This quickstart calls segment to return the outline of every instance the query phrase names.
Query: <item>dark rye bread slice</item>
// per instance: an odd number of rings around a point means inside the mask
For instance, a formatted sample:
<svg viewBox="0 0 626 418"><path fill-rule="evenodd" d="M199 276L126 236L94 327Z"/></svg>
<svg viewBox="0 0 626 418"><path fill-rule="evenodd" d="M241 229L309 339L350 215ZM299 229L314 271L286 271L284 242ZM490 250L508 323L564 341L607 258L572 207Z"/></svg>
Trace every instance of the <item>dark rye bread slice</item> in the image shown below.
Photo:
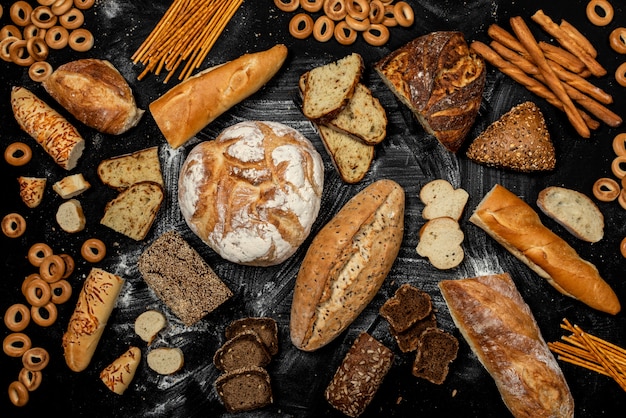
<svg viewBox="0 0 626 418"><path fill-rule="evenodd" d="M325 397L331 406L350 417L357 417L363 413L374 397L378 389L391 367L394 359L392 351L368 334L364 332L359 335L350 348L325 391Z"/></svg>
<svg viewBox="0 0 626 418"><path fill-rule="evenodd" d="M255 331L265 346L268 352L272 355L276 355L278 352L278 329L276 321L272 318L268 317L246 317L235 320L228 325L225 331L226 338L230 340L239 334L250 330Z"/></svg>
<svg viewBox="0 0 626 418"><path fill-rule="evenodd" d="M432 309L432 305L431 298L429 294L407 283L405 283L398 288L393 297L389 298L381 307L379 311L380 315L387 320L392 328L399 333L407 330L418 321L428 316Z"/></svg>
<svg viewBox="0 0 626 418"><path fill-rule="evenodd" d="M429 328L436 328L437 324L436 316L434 312L431 312L428 316L418 321L408 329L402 332L398 332L390 325L390 332L394 337L400 350L404 353L412 352L417 350L422 333Z"/></svg>
<svg viewBox="0 0 626 418"><path fill-rule="evenodd" d="M412 374L417 377L425 379L435 384L442 384L446 379L449 369L449 365L457 356L459 345L458 340L453 336L438 328L429 328L423 332L420 338L416 355L412 368Z"/></svg>
<svg viewBox="0 0 626 418"><path fill-rule="evenodd" d="M215 382L215 388L217 393L226 409L230 413L234 413L248 411L258 409L270 405L273 401L273 397L271 385L270 375L264 368L252 366L234 370L223 374L218 377Z"/></svg>
<svg viewBox="0 0 626 418"><path fill-rule="evenodd" d="M230 371L244 367L256 366L259 367L264 367L271 362L271 356L257 333L252 330L245 330L228 339L216 352L213 358L214 365L221 371Z"/></svg>
<svg viewBox="0 0 626 418"><path fill-rule="evenodd" d="M186 326L192 325L222 304L232 296L232 292L221 280L204 260L187 242L177 231L168 231L155 240L141 255L138 261L139 270L145 282L154 290L157 295Z"/></svg>

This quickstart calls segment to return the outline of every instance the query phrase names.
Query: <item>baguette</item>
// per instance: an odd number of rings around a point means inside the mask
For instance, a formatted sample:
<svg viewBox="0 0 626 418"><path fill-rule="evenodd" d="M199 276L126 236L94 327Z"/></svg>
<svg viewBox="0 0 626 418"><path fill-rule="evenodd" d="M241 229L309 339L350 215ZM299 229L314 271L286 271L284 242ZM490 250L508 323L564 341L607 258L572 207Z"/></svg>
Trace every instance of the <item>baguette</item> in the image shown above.
<svg viewBox="0 0 626 418"><path fill-rule="evenodd" d="M505 273L458 280L441 280L439 286L454 322L476 356L494 380L504 402L512 415L518 418L553 417L574 417L574 402L566 381L558 364L544 340L530 309L523 299L509 275Z"/></svg>
<svg viewBox="0 0 626 418"><path fill-rule="evenodd" d="M86 143L75 127L60 114L27 89L22 87L13 87L11 93L11 104L14 116L20 127L23 130L39 143L58 165L67 170L71 170L75 167L83 152Z"/></svg>
<svg viewBox="0 0 626 418"><path fill-rule="evenodd" d="M570 245L541 223L539 216L527 203L501 185L495 185L479 204L470 218L471 222L478 226L539 275L544 278L556 289L563 294L578 300L597 310L611 314L617 314L621 308L620 303L614 291L601 277L596 267L591 263L582 259Z"/></svg>
<svg viewBox="0 0 626 418"><path fill-rule="evenodd" d="M321 229L312 242L301 265L296 281L291 311L290 326L291 340L296 347L305 351L313 351L329 343L348 327L374 297L390 270L399 251L403 236L405 195L401 186L391 180L379 180L359 192Z"/></svg>
<svg viewBox="0 0 626 418"><path fill-rule="evenodd" d="M233 106L242 101L257 91L273 77L281 67L287 56L288 51L285 45L279 44L268 50L244 55L236 59L203 71L174 87L150 104L149 108L159 128L172 148L177 148L185 143L211 122Z"/></svg>
<svg viewBox="0 0 626 418"><path fill-rule="evenodd" d="M71 370L78 372L85 370L89 364L105 329L108 319L115 306L116 301L124 281L121 277L98 268L92 268L80 292L75 309L69 321L67 329L62 338L62 343L66 363Z"/></svg>

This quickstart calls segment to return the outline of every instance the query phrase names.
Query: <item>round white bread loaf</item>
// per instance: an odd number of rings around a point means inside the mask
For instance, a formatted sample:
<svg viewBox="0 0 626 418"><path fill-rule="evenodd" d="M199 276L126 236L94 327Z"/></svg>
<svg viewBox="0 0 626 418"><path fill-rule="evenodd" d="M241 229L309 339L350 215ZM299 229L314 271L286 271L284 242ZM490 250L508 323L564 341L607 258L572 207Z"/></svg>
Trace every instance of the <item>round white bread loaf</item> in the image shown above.
<svg viewBox="0 0 626 418"><path fill-rule="evenodd" d="M291 256L308 236L319 211L324 179L324 170L322 158L310 141L298 131L281 123L261 121L244 121L227 128L214 140L200 143L191 150L181 169L179 180L178 200L182 214L192 231L223 258L239 264L257 266L267 266L279 264Z"/></svg>

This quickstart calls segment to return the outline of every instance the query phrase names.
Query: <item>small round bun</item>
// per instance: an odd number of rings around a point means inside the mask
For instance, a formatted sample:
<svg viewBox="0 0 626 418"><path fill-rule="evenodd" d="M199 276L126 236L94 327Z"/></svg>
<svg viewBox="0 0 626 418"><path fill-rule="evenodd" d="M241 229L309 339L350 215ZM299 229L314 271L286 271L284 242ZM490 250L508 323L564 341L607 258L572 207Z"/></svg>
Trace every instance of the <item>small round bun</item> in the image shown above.
<svg viewBox="0 0 626 418"><path fill-rule="evenodd" d="M178 201L183 216L192 231L223 258L239 264L255 266L269 266L281 263L291 256L308 236L319 211L324 179L324 170L322 158L311 143L298 131L281 123L261 121L245 121L226 128L215 140L203 142L195 146L188 155L181 169L179 180Z"/></svg>

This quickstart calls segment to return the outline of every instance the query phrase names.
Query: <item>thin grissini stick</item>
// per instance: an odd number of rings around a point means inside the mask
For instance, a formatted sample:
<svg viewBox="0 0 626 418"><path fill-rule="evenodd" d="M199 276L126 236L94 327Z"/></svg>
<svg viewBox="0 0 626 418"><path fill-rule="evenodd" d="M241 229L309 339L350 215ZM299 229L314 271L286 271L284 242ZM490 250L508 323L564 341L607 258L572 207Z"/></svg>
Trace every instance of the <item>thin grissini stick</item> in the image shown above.
<svg viewBox="0 0 626 418"><path fill-rule="evenodd" d="M576 42L565 32L561 28L559 25L553 22L551 18L544 14L542 10L538 10L535 14L532 15L531 19L542 27L542 29L556 39L559 44L583 61L594 76L600 77L606 75L607 71L595 58L590 55Z"/></svg>
<svg viewBox="0 0 626 418"><path fill-rule="evenodd" d="M585 50L588 54L594 58L596 58L598 54L596 49L590 41L574 26L565 20L561 20L560 27L564 32Z"/></svg>
<svg viewBox="0 0 626 418"><path fill-rule="evenodd" d="M579 59L571 53L561 47L553 45L543 41L539 41L538 44L547 60L551 60L557 63L563 67L574 73L581 73L586 69L586 65Z"/></svg>
<svg viewBox="0 0 626 418"><path fill-rule="evenodd" d="M534 63L528 60L525 56L511 49L497 41L491 41L490 44L491 48L496 52L503 58L508 61L512 64L518 67L527 74L532 75L539 74L539 70Z"/></svg>
<svg viewBox="0 0 626 418"><path fill-rule="evenodd" d="M520 54L527 59L529 59L528 53L524 47L517 38L505 29L500 26L496 24L491 24L488 29L488 35L495 41Z"/></svg>
<svg viewBox="0 0 626 418"><path fill-rule="evenodd" d="M529 76L517 67L504 59L500 55L487 45L479 41L475 41L471 43L471 49L484 58L488 62L510 77L515 81L519 83L538 96L546 100L558 109L564 111L563 104L552 91L543 84L535 79ZM599 123L584 112L580 112L588 127L593 130L599 128Z"/></svg>
<svg viewBox="0 0 626 418"><path fill-rule="evenodd" d="M567 94L563 85L550 67L534 36L522 18L518 16L510 18L510 23L513 30L520 42L526 49L544 77L547 85L555 94L563 104L564 111L573 126L580 136L584 138L590 137L590 132L588 128L571 99Z"/></svg>
<svg viewBox="0 0 626 418"><path fill-rule="evenodd" d="M596 86L580 75L568 71L557 63L556 62L548 61L553 70L560 79L578 90L588 95L598 101L606 105L613 103L613 96Z"/></svg>

